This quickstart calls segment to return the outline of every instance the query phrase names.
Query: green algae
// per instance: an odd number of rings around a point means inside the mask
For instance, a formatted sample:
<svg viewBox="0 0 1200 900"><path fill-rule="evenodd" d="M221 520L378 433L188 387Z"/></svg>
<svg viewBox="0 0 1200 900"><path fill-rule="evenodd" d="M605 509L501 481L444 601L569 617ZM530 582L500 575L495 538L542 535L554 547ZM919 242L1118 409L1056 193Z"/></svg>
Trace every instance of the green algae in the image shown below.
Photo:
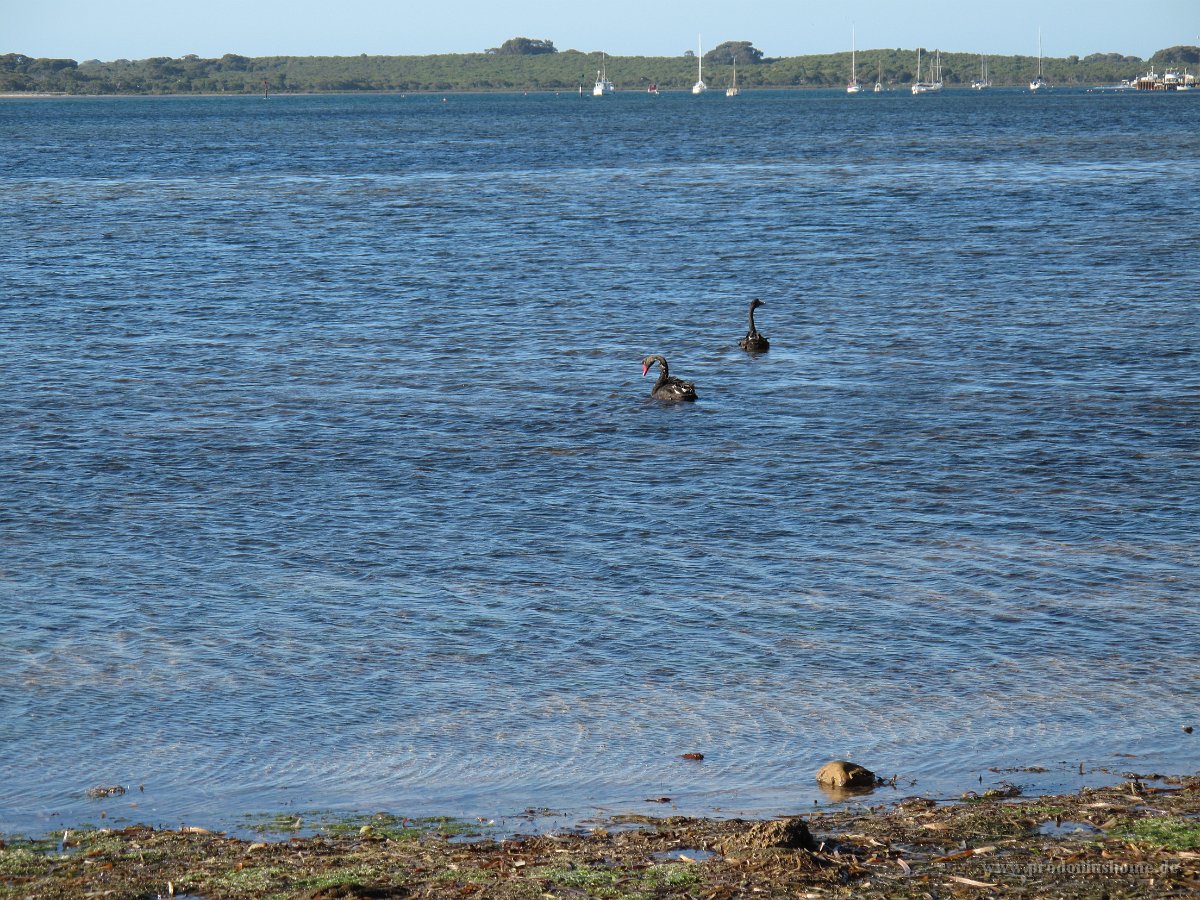
<svg viewBox="0 0 1200 900"><path fill-rule="evenodd" d="M1186 851L1200 849L1200 820L1177 817L1150 817L1125 823L1112 830L1114 835L1166 849Z"/></svg>

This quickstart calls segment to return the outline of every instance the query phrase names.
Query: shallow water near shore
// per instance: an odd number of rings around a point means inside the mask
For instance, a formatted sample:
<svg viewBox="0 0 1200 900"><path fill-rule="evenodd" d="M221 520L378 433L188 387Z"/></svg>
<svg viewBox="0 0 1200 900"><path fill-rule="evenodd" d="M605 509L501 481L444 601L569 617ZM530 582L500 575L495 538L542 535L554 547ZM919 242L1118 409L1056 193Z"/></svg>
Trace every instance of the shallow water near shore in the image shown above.
<svg viewBox="0 0 1200 900"><path fill-rule="evenodd" d="M928 96L766 92L739 96L552 96L156 98L0 102L8 243L0 268L0 831L92 820L103 810L152 822L230 822L250 810L326 808L490 816L524 808L611 809L666 795L691 812L775 810L822 799L811 776L829 758L849 758L928 790L963 791L990 767L1045 765L1069 789L1074 769L1194 770L1198 688L1196 527L1200 385L1194 207L1200 172L1187 154L1200 124L1200 100L1185 96L996 91ZM674 407L651 403L639 363L650 352L697 385L698 403ZM752 296L771 352L753 358L736 349ZM104 807L83 793L105 783L132 789Z"/></svg>

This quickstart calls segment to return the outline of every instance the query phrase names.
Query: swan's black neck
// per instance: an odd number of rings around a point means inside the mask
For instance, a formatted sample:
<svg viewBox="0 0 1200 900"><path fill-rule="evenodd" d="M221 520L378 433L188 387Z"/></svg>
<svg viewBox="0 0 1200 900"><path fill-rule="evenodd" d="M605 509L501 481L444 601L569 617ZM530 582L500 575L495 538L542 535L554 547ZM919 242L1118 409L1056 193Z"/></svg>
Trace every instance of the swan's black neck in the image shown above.
<svg viewBox="0 0 1200 900"><path fill-rule="evenodd" d="M748 336L756 334L756 328L754 318L754 312L755 308L752 304L749 309L749 329Z"/></svg>
<svg viewBox="0 0 1200 900"><path fill-rule="evenodd" d="M653 389L658 389L667 383L669 375L667 360L661 356L656 356L652 358L659 364L660 373Z"/></svg>

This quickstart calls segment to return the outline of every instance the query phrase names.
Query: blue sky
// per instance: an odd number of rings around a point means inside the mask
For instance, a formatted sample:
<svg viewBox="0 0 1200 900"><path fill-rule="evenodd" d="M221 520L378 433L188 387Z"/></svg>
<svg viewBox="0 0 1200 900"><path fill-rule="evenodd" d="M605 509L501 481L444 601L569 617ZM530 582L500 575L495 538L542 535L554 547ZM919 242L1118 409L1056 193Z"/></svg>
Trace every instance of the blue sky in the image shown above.
<svg viewBox="0 0 1200 900"><path fill-rule="evenodd" d="M849 50L853 23L859 49L919 46L991 54L1036 54L1039 25L1047 57L1113 51L1145 58L1163 47L1200 43L1200 5L1182 0L1136 3L1131 0L1014 0L1004 3L925 2L798 3L773 0L740 4L722 0L696 0L685 5L628 0L574 3L539 0L450 0L415 2L400 0L188 0L0 0L0 52L21 52L32 56L108 60L196 54L207 58L229 52L251 56L288 55L416 54L481 51L514 36L549 39L561 50L604 51L616 55L675 55L695 46L700 32L706 48L725 40L748 40L770 57Z"/></svg>

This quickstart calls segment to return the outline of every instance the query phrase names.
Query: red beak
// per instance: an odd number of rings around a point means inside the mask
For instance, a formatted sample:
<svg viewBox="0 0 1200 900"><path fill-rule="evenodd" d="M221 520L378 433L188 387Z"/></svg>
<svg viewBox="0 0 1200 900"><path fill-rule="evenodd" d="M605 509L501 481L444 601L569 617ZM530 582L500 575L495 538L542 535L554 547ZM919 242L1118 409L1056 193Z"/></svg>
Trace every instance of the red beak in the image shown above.
<svg viewBox="0 0 1200 900"><path fill-rule="evenodd" d="M643 377L647 374L648 370L648 366L644 364L643 365Z"/></svg>

